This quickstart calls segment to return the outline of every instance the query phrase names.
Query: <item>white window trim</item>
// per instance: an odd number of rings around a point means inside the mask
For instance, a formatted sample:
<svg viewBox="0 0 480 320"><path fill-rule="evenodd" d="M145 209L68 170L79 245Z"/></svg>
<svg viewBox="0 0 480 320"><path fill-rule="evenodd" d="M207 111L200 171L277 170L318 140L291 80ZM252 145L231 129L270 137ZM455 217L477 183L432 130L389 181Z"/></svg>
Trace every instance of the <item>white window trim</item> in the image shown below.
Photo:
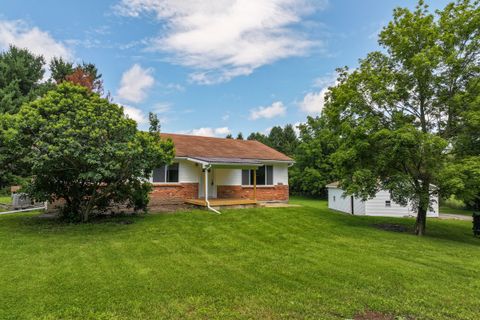
<svg viewBox="0 0 480 320"><path fill-rule="evenodd" d="M275 186L274 179L274 165L268 164L266 164L264 165L265 169L265 181L266 183L268 181L267 176L268 169L265 167L270 166L272 167L272 184L266 184L259 185L257 182L257 187L270 187ZM255 170L253 169L247 169L249 172L248 179L248 183L250 184L244 185L242 183L242 187L251 187L253 186L253 182L251 180L251 171ZM259 170L257 169L256 169L257 171ZM243 173L243 170L242 171ZM243 180L243 177L242 178Z"/></svg>
<svg viewBox="0 0 480 320"><path fill-rule="evenodd" d="M164 169L165 171L164 173L165 181L161 182L154 182L153 179L153 170L152 172L150 180L151 183L156 184L179 184L180 182L180 164L178 163L178 181L176 182L167 182L167 175L168 167L171 165L164 165ZM176 162L175 162L171 164L174 164L178 162Z"/></svg>

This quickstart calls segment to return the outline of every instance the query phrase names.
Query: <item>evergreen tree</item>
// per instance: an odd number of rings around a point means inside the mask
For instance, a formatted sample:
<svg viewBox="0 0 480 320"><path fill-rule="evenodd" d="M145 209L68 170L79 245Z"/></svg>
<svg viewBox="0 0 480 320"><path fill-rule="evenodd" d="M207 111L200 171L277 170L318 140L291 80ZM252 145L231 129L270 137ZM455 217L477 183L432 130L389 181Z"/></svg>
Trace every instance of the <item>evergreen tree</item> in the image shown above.
<svg viewBox="0 0 480 320"><path fill-rule="evenodd" d="M283 130L281 126L274 126L270 131L269 136L268 134L269 145L273 148L277 150L282 152L284 143L284 134Z"/></svg>
<svg viewBox="0 0 480 320"><path fill-rule="evenodd" d="M20 49L11 45L7 51L0 53L0 113L8 113L15 114L23 103L36 99L42 93L40 81L43 77L44 73L44 58L33 54L26 49Z"/></svg>

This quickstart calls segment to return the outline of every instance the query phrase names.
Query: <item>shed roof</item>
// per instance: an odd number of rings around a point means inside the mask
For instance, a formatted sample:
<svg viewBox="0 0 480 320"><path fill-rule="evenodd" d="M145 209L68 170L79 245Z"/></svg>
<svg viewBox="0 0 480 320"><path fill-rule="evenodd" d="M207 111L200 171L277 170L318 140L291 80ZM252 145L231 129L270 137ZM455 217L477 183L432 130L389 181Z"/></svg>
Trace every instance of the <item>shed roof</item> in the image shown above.
<svg viewBox="0 0 480 320"><path fill-rule="evenodd" d="M326 188L338 188L339 186L339 181L335 181L335 182L330 183L326 185Z"/></svg>
<svg viewBox="0 0 480 320"><path fill-rule="evenodd" d="M225 160L229 159L237 161L244 159L267 160L278 161L293 162L293 159L280 152L257 141L253 140L243 140L220 138L168 133L161 133L161 138L168 138L172 139L175 145L176 157L210 158L215 158Z"/></svg>

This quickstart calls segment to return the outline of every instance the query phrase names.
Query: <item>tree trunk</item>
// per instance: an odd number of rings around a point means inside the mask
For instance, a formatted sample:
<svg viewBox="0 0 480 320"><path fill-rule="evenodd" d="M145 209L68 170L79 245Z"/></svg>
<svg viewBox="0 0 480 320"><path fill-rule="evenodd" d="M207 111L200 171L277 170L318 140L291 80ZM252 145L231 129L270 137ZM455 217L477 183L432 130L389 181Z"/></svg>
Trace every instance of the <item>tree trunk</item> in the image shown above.
<svg viewBox="0 0 480 320"><path fill-rule="evenodd" d="M88 221L89 217L89 210L86 208L85 208L82 213L82 222L84 223Z"/></svg>
<svg viewBox="0 0 480 320"><path fill-rule="evenodd" d="M426 210L420 206L419 206L417 214L416 222L415 227L415 234L419 236L423 236L425 234L426 228L426 222L427 210Z"/></svg>
<svg viewBox="0 0 480 320"><path fill-rule="evenodd" d="M415 229L415 233L419 236L423 236L426 231L426 223L427 213L429 209L430 205L430 183L426 179L421 182L421 193L419 199Z"/></svg>

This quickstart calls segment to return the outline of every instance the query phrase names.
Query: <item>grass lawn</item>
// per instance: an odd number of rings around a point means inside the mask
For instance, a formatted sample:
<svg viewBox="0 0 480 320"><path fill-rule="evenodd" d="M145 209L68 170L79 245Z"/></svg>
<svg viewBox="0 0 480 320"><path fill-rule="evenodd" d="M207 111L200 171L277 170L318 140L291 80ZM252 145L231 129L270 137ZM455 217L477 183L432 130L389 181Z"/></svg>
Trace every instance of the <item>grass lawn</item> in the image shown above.
<svg viewBox="0 0 480 320"><path fill-rule="evenodd" d="M480 240L472 237L471 222L429 219L427 228L428 236L419 239L411 234L381 230L371 225L381 223L393 223L412 227L412 219L349 216L329 211L324 201L295 198L292 202L305 205L301 207L225 210L221 216L198 210L189 212L132 218L119 218L83 225L63 224L28 213L0 216L0 319L158 319L162 318L219 319L231 318L250 319L278 318L345 319L368 310L411 319L478 319L480 310Z"/></svg>
<svg viewBox="0 0 480 320"><path fill-rule="evenodd" d="M11 202L11 197L9 196L0 196L0 203L3 204L10 204ZM0 207L0 212L8 211L7 210L7 209Z"/></svg>
<svg viewBox="0 0 480 320"><path fill-rule="evenodd" d="M8 204L12 202L10 201L12 201L10 196L0 196L0 203L3 203Z"/></svg>
<svg viewBox="0 0 480 320"><path fill-rule="evenodd" d="M464 209L460 208L454 208L446 206L440 206L439 209L441 215L442 213L449 214L456 214L463 215L472 216L473 210Z"/></svg>

